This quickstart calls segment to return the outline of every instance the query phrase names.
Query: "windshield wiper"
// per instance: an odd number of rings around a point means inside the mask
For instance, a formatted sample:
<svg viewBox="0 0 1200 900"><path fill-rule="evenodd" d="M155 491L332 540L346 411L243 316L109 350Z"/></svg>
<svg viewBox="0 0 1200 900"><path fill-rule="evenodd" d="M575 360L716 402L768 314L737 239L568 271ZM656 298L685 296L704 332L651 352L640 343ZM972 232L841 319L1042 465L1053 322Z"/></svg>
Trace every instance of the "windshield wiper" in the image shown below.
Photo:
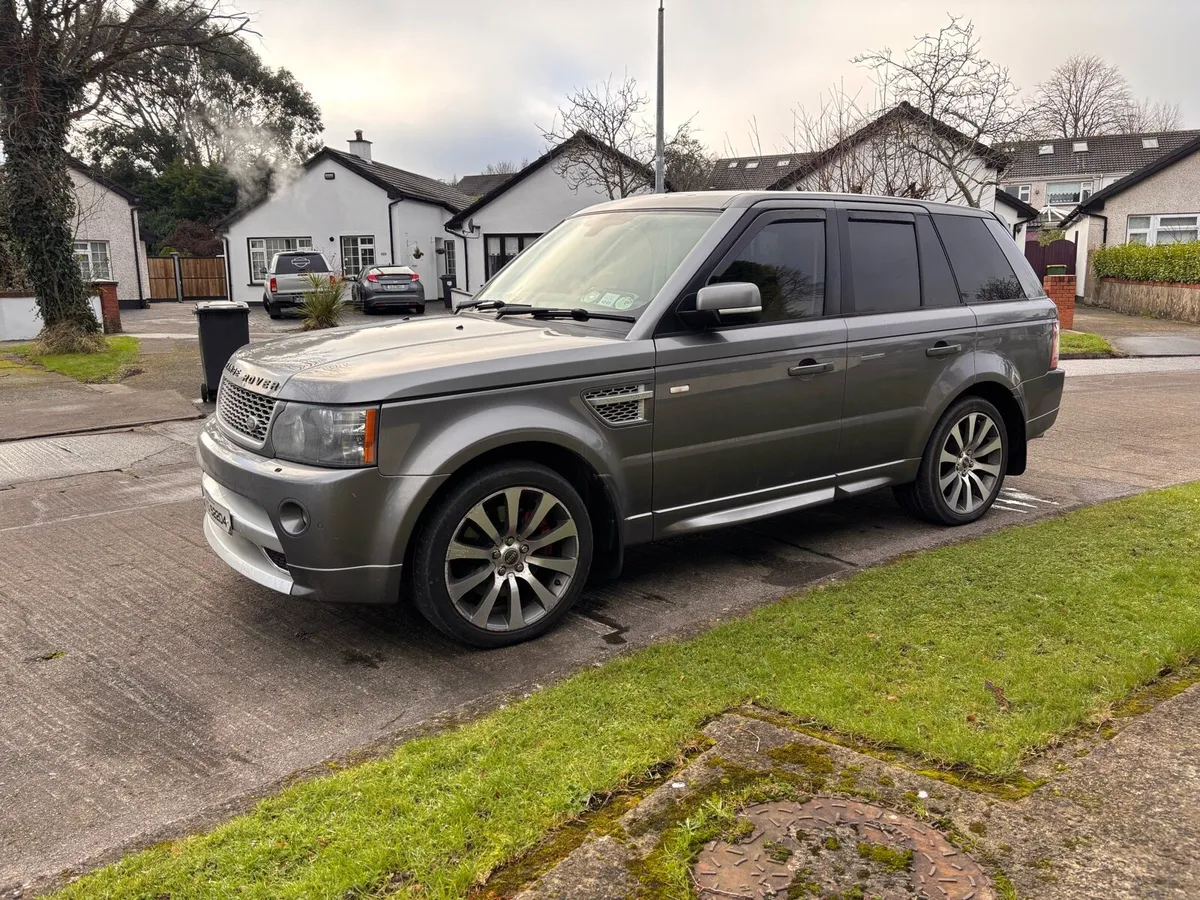
<svg viewBox="0 0 1200 900"><path fill-rule="evenodd" d="M454 311L455 314L463 310L469 309L488 310L494 309L498 310L507 307L515 310L524 309L534 309L526 304L515 304L507 303L503 300L498 299L495 300L469 301L457 306Z"/></svg>
<svg viewBox="0 0 1200 900"><path fill-rule="evenodd" d="M593 312L581 307L571 308L548 308L536 307L525 305L507 304L498 308L497 318L518 314L528 314L537 319L547 318L569 318L578 321L586 321L590 319L608 320L633 323L638 320L633 316L614 313Z"/></svg>

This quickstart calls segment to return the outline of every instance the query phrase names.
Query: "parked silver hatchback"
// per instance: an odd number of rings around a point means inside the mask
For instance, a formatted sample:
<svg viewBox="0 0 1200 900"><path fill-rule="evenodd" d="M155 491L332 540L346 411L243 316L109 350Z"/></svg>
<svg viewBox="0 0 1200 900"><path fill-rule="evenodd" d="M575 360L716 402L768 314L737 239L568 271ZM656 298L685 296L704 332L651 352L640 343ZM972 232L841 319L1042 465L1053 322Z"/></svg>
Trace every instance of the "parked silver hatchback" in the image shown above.
<svg viewBox="0 0 1200 900"><path fill-rule="evenodd" d="M505 267L454 316L300 336L245 348L229 361L216 407L200 438L207 539L219 556L240 573L281 593L336 602L392 603L407 595L438 629L464 642L488 648L532 638L556 624L577 600L590 577L618 575L625 546L782 514L889 486L913 514L945 526L973 522L989 509L1007 475L1024 471L1027 443L1054 424L1062 394L1056 310L999 220L979 210L907 200L829 194L707 193L641 196L594 207L565 220Z"/></svg>

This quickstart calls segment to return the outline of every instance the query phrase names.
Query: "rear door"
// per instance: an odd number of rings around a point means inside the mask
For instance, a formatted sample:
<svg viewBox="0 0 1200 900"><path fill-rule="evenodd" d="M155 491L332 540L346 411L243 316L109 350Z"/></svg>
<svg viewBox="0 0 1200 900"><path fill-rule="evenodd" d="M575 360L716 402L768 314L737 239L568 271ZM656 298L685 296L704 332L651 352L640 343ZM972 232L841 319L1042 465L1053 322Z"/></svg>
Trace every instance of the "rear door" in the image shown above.
<svg viewBox="0 0 1200 900"><path fill-rule="evenodd" d="M318 252L298 254L281 254L274 261L272 276L276 282L275 295L298 294L308 291L311 286L308 279L310 273L327 275L330 270L323 257Z"/></svg>
<svg viewBox="0 0 1200 900"><path fill-rule="evenodd" d="M656 342L656 376L653 495L657 536L722 525L781 512L832 497L845 371L845 325L838 311L835 220L832 203L812 207L760 212L708 273L701 273L681 300L683 308L694 309L696 290L705 283L751 281L759 286L764 310L758 322L699 331L686 330L668 314Z"/></svg>
<svg viewBox="0 0 1200 900"><path fill-rule="evenodd" d="M925 208L846 203L838 212L841 233L843 305L847 314L847 373L839 464L839 487L850 493L912 478L937 414L946 400L973 379L972 351L976 340L976 319L970 309L961 303L942 247Z"/></svg>

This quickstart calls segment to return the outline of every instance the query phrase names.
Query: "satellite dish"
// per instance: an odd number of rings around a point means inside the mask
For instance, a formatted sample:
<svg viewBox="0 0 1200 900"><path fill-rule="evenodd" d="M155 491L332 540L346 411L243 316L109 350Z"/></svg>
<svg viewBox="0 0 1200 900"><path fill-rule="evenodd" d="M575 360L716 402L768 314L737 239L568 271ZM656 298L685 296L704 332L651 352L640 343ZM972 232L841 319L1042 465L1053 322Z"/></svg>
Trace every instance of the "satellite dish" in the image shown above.
<svg viewBox="0 0 1200 900"><path fill-rule="evenodd" d="M469 218L467 222L467 231L473 233L478 229L474 222L473 218Z"/></svg>

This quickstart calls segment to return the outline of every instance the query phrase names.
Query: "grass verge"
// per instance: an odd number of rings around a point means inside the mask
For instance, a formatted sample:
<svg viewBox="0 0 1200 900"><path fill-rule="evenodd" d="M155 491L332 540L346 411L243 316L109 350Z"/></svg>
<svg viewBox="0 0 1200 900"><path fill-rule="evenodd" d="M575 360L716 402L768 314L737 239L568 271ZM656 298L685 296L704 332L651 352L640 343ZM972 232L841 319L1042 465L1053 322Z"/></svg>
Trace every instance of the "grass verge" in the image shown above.
<svg viewBox="0 0 1200 900"><path fill-rule="evenodd" d="M501 862L534 845L547 829L582 811L593 793L611 790L677 753L707 717L748 700L989 777L1014 776L1024 755L1062 735L1168 666L1181 664L1200 650L1200 482L1093 508L903 559L767 607L685 643L655 646L583 673L472 723L400 746L390 757L292 787L210 833L160 845L87 876L56 895L65 898L276 898L459 897Z"/></svg>
<svg viewBox="0 0 1200 900"><path fill-rule="evenodd" d="M1060 355L1067 358L1080 355L1093 356L1114 356L1115 352L1111 344L1104 338L1098 334L1082 332L1062 331L1060 335Z"/></svg>
<svg viewBox="0 0 1200 900"><path fill-rule="evenodd" d="M128 336L115 336L106 338L107 350L100 353L80 353L40 355L34 351L34 345L21 345L13 348L9 351L21 356L29 361L48 370L71 377L81 382L92 383L111 381L136 360L140 345L136 338Z"/></svg>

